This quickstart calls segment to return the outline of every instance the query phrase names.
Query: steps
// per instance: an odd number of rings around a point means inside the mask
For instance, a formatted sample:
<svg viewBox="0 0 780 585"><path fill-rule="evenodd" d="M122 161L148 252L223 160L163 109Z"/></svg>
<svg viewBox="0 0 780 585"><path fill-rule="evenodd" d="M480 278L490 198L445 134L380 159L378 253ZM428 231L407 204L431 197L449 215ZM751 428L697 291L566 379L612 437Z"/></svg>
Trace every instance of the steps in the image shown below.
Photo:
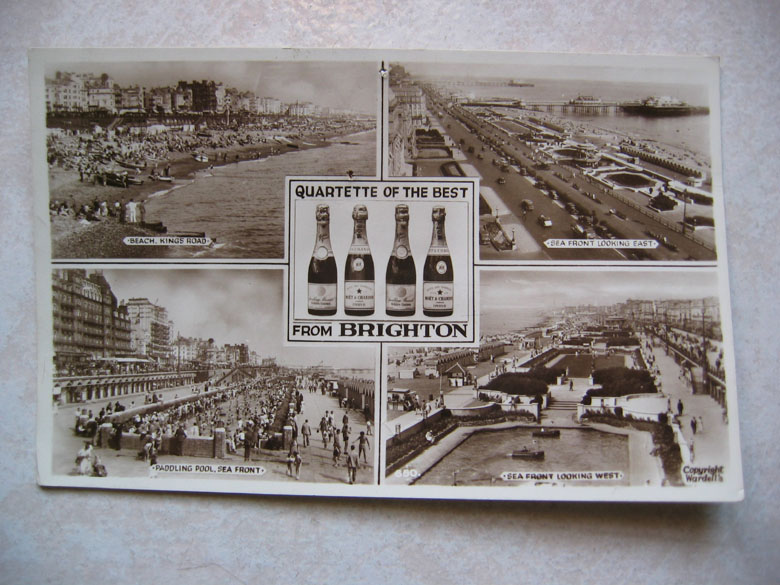
<svg viewBox="0 0 780 585"><path fill-rule="evenodd" d="M576 411L579 401L573 400L556 400L551 401L550 407L544 410L551 411Z"/></svg>

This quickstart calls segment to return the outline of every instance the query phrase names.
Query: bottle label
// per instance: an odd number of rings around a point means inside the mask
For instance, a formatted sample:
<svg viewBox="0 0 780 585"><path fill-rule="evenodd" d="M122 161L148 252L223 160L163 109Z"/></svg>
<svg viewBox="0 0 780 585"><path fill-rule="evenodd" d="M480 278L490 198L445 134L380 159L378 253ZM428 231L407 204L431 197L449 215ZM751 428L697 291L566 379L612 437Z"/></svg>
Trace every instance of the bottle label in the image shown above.
<svg viewBox="0 0 780 585"><path fill-rule="evenodd" d="M319 246L315 248L314 255L315 259L323 260L332 254L329 249L325 246Z"/></svg>
<svg viewBox="0 0 780 585"><path fill-rule="evenodd" d="M345 281L344 285L345 293L345 310L355 309L366 310L370 309L373 310L375 305L375 286L373 281Z"/></svg>
<svg viewBox="0 0 780 585"><path fill-rule="evenodd" d="M308 288L308 308L314 310L335 310L337 307L337 283L309 283Z"/></svg>
<svg viewBox="0 0 780 585"><path fill-rule="evenodd" d="M435 267L437 273L442 275L446 273L448 268L448 264L442 260L441 260L439 261L438 261Z"/></svg>
<svg viewBox="0 0 780 585"><path fill-rule="evenodd" d="M454 288L452 282L423 282L423 310L443 310L451 311L453 308L453 297Z"/></svg>
<svg viewBox="0 0 780 585"><path fill-rule="evenodd" d="M389 311L411 311L415 310L416 284L390 284L389 282L386 286L386 309Z"/></svg>
<svg viewBox="0 0 780 585"><path fill-rule="evenodd" d="M370 247L367 245L352 244L349 249L348 255L370 255L371 253Z"/></svg>
<svg viewBox="0 0 780 585"><path fill-rule="evenodd" d="M447 246L438 246L432 245L429 249L428 256L449 256L450 254L449 250Z"/></svg>

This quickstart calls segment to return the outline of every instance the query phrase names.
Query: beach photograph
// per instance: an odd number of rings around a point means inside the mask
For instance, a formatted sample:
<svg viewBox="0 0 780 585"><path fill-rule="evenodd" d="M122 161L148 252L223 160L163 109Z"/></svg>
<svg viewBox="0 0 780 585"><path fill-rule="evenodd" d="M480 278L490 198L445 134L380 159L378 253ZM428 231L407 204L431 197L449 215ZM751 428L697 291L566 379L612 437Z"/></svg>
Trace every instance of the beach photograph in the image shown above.
<svg viewBox="0 0 780 585"><path fill-rule="evenodd" d="M517 487L686 487L719 484L741 477L729 417L725 350L716 271L676 269L638 271L504 269L481 271L481 339L478 346L455 348L401 346L386 349L383 434L386 439L386 483L391 485Z"/></svg>
<svg viewBox="0 0 780 585"><path fill-rule="evenodd" d="M643 68L639 62L631 66L597 66L593 64L574 65L561 61L543 66L532 63L414 62L391 63L389 72L389 176L464 176L480 178L480 260L501 263L560 261L712 261L716 260L715 208L717 198L717 177L713 178L712 138L716 135L712 107L717 95L717 69Z"/></svg>
<svg viewBox="0 0 780 585"><path fill-rule="evenodd" d="M37 137L46 154L53 259L284 259L285 217L284 188L286 175L351 176L377 176L377 79L375 62L279 61L112 61L110 52L103 53L104 61L47 62L44 67L45 135Z"/></svg>

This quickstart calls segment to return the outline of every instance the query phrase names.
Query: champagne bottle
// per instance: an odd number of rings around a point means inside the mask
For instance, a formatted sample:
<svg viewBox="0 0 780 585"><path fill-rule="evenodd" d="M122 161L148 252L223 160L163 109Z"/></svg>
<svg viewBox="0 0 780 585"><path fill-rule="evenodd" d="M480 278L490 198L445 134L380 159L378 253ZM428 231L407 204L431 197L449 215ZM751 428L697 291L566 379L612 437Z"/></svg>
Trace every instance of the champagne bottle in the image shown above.
<svg viewBox="0 0 780 585"><path fill-rule="evenodd" d="M329 207L325 205L317 205L316 212L317 231L314 249L308 270L308 312L312 315L334 315L337 310L337 268L330 240L329 219Z"/></svg>
<svg viewBox="0 0 780 585"><path fill-rule="evenodd" d="M409 316L414 315L416 308L416 268L411 252L408 235L409 215L408 205L396 205L395 215L396 225L393 249L387 265L386 276L386 313L390 316Z"/></svg>
<svg viewBox="0 0 780 585"><path fill-rule="evenodd" d="M445 222L446 212L444 207L437 206L433 208L432 215L433 228L431 245L423 268L423 313L430 317L442 317L452 315L453 311L454 288L453 283L453 268L445 234Z"/></svg>
<svg viewBox="0 0 780 585"><path fill-rule="evenodd" d="M354 207L352 215L354 223L353 239L346 259L344 293L344 310L346 315L363 316L374 314L375 306L375 285L374 264L367 238L366 223L368 215L366 206L361 204Z"/></svg>

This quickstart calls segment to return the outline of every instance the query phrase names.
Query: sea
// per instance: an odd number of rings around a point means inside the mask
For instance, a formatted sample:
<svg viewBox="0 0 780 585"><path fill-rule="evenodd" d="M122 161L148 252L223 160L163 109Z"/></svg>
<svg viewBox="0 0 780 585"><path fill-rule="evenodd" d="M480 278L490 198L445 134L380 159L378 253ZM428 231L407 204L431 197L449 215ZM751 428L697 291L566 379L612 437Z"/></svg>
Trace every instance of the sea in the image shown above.
<svg viewBox="0 0 780 585"><path fill-rule="evenodd" d="M510 310L495 310L490 308L484 309L480 313L480 326L481 334L485 336L499 335L514 331L521 331L541 328L551 318L551 313L545 310L534 308L513 308Z"/></svg>
<svg viewBox="0 0 780 585"><path fill-rule="evenodd" d="M346 176L347 170L352 170L355 176L376 176L376 132L370 131L331 139L333 143L325 147L293 151L259 160L244 161L199 172L193 180L151 196L145 204L147 220L151 222L161 221L168 229L168 233L205 232L206 236L216 240L216 245L200 249L189 247L169 247L166 253L167 257L198 258L280 259L284 256L285 196L285 177L296 175Z"/></svg>
<svg viewBox="0 0 780 585"><path fill-rule="evenodd" d="M581 96L592 96L605 101L640 101L650 96L668 96L676 98L695 106L708 106L708 96L704 87L699 85L643 83L633 82L598 82L582 80L541 80L527 79L534 87L496 86L464 86L458 89L464 96L484 99L495 97L529 101L568 101ZM710 159L710 115L700 115L665 117L648 117L617 112L594 115L554 111L551 115L576 122L581 122L613 132L635 135L647 140L670 145Z"/></svg>

